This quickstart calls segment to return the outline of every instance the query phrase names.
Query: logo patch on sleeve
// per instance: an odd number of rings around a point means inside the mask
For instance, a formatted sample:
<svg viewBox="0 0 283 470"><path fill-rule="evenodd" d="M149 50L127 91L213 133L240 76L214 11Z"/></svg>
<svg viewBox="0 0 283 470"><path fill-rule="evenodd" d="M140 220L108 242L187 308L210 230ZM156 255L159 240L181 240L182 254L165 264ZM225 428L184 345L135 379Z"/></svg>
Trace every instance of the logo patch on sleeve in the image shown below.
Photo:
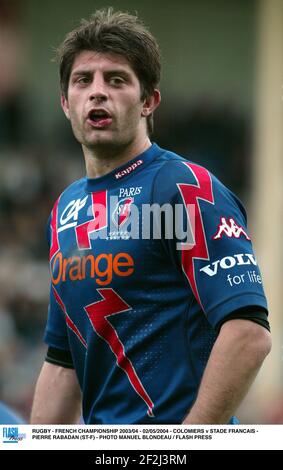
<svg viewBox="0 0 283 470"><path fill-rule="evenodd" d="M233 218L228 219L224 217L221 217L221 221L219 225L218 226L217 233L211 239L216 240L222 238L224 234L225 235L229 238L237 238L237 239L243 236L248 240L252 240L250 238L242 227L237 224Z"/></svg>

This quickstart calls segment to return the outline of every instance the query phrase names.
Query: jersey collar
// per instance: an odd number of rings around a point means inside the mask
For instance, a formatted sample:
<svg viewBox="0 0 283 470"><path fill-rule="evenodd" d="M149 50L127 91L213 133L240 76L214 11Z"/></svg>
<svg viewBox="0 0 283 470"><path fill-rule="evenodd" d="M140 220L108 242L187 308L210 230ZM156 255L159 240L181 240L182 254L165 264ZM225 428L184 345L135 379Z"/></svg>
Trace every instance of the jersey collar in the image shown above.
<svg viewBox="0 0 283 470"><path fill-rule="evenodd" d="M145 151L126 163L120 166L103 176L96 178L90 178L86 177L86 192L92 192L96 191L100 189L105 189L117 184L121 181L123 182L131 176L136 174L141 171L150 163L162 153L162 149L155 143L151 143L153 144Z"/></svg>

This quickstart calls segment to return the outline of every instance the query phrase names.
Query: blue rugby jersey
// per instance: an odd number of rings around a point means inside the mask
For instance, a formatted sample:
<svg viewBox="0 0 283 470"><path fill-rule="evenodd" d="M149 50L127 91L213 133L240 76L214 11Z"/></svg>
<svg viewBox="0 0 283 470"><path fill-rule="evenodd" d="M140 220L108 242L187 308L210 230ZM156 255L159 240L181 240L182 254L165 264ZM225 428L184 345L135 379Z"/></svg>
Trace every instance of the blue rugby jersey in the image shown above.
<svg viewBox="0 0 283 470"><path fill-rule="evenodd" d="M86 423L99 424L172 424L181 423L195 400L200 381L216 337L216 326L228 315L240 307L257 306L267 310L261 277L247 229L245 212L239 200L218 180L204 168L153 144L149 149L124 165L99 178L83 178L69 186L56 201L49 222L51 284L50 303L45 338L47 345L70 351L83 395L83 415ZM152 205L172 208L173 231L170 219L150 210L151 229L145 208L152 209Z"/></svg>

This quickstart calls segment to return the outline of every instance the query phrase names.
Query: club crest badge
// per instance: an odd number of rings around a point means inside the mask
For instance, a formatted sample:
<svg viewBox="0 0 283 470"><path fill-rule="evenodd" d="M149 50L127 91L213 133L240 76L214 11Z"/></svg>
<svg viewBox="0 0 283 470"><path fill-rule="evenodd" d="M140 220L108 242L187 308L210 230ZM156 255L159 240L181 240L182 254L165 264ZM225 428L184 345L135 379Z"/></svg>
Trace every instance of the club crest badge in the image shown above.
<svg viewBox="0 0 283 470"><path fill-rule="evenodd" d="M115 226L119 229L123 226L128 219L130 215L131 209L131 204L134 202L134 198L130 197L126 197L128 198L121 199L117 204L112 214L112 220Z"/></svg>

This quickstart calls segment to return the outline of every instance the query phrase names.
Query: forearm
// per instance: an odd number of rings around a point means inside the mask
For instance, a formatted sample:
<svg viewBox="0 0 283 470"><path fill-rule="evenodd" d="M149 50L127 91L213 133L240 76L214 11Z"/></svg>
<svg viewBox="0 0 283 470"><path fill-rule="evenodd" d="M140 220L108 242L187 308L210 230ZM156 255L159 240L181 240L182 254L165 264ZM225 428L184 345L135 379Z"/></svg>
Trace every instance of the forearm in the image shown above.
<svg viewBox="0 0 283 470"><path fill-rule="evenodd" d="M225 323L222 328L213 348L201 382L196 401L182 424L227 424L230 418L234 413L245 396L257 373L264 359L270 350L270 336L267 330L256 324L247 320L232 320Z"/></svg>
<svg viewBox="0 0 283 470"><path fill-rule="evenodd" d="M76 375L74 370L61 367L45 362L43 366L37 382L34 398L31 416L30 424L74 424L78 422L81 414L81 394Z"/></svg>

